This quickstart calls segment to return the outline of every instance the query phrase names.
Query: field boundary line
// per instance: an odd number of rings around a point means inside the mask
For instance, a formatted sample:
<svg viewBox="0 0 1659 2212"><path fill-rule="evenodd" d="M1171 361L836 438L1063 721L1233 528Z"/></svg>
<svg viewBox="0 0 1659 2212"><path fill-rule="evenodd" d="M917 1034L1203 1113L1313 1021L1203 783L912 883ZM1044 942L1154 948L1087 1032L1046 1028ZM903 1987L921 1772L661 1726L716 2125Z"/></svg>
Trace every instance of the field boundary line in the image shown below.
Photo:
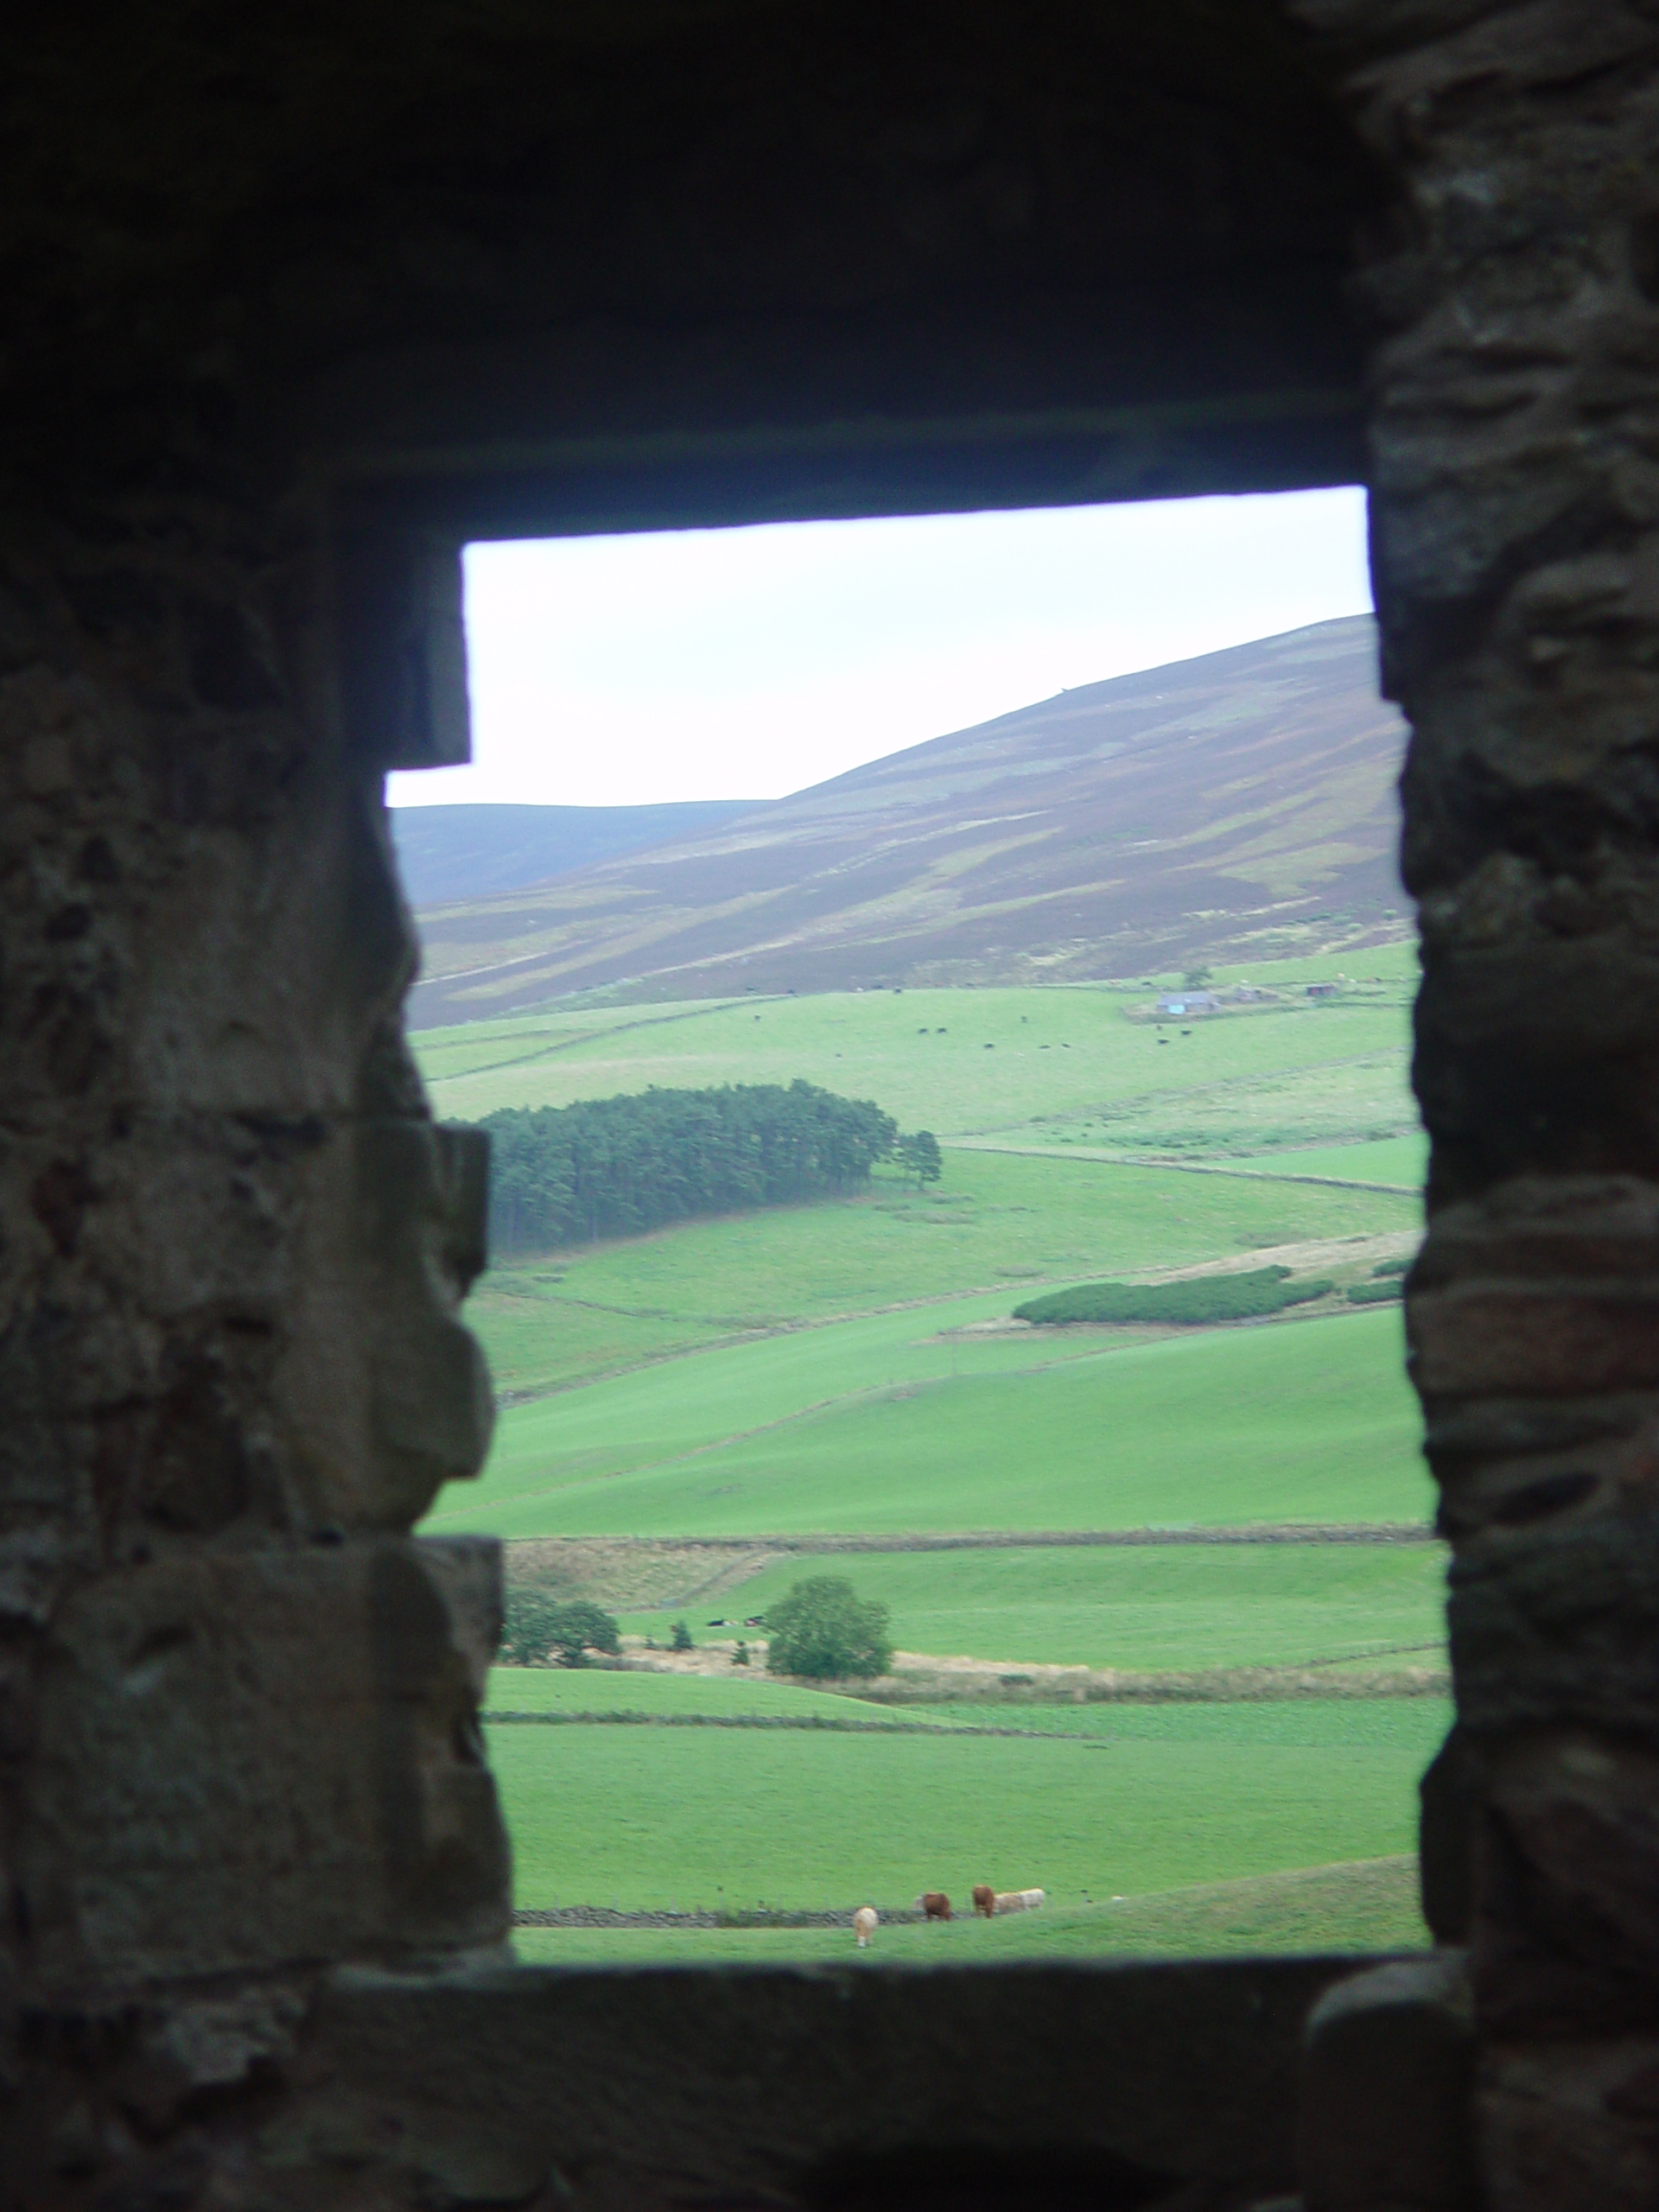
<svg viewBox="0 0 1659 2212"><path fill-rule="evenodd" d="M957 1148L1007 1156L1065 1160L1155 1172L1178 1172L1406 1197L1421 1196L1421 1185L1377 1183L1303 1174L1280 1174L1263 1170L1229 1167L1204 1163L1117 1154L1082 1147L1058 1148L995 1144L969 1140L957 1141Z"/></svg>
<svg viewBox="0 0 1659 2212"><path fill-rule="evenodd" d="M740 1929L851 1927L855 1907L833 1910L680 1910L572 1906L515 1909L512 1917L514 1927ZM883 1906L879 1909L880 1920L887 1923L923 1923L925 1915L912 1906Z"/></svg>
<svg viewBox="0 0 1659 2212"><path fill-rule="evenodd" d="M982 1737L1100 1743L1111 1740L1092 1734L988 1725L911 1720L875 1720L830 1715L654 1713L623 1709L567 1712L551 1709L542 1711L482 1711L479 1719L491 1725L620 1726L780 1730L880 1735L927 1735L946 1738Z"/></svg>
<svg viewBox="0 0 1659 2212"><path fill-rule="evenodd" d="M791 1554L927 1552L970 1549L1308 1543L1321 1544L1431 1544L1440 1541L1431 1523L1298 1523L1175 1528L1145 1527L1098 1530L976 1531L929 1533L710 1535L683 1538L626 1535L507 1538L503 1542L509 1557L515 1545L553 1541L574 1545L587 1542L666 1551L745 1550Z"/></svg>

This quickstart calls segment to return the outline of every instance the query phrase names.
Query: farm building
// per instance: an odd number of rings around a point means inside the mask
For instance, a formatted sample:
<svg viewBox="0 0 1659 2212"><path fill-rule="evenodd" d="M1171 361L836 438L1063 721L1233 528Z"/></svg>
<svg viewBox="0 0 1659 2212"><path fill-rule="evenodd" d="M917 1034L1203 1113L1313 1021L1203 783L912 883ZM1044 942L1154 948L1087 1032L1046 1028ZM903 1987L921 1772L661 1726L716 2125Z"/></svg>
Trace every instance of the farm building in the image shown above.
<svg viewBox="0 0 1659 2212"><path fill-rule="evenodd" d="M1160 1016L1182 1017L1205 1014L1217 1010L1220 1002L1217 995L1203 991L1165 995L1158 1000L1156 1010Z"/></svg>

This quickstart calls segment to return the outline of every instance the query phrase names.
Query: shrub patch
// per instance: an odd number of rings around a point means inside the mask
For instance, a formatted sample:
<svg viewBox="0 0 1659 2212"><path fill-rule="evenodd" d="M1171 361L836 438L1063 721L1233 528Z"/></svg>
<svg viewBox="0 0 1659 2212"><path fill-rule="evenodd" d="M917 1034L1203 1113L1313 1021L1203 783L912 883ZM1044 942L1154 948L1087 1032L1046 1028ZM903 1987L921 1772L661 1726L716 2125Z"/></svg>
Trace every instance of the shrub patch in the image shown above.
<svg viewBox="0 0 1659 2212"><path fill-rule="evenodd" d="M1014 1318L1039 1324L1160 1322L1197 1325L1262 1317L1330 1294L1333 1282L1322 1277L1293 1281L1291 1270L1279 1264L1245 1273L1192 1278L1163 1284L1142 1285L1111 1281L1077 1286L1025 1302L1014 1309Z"/></svg>

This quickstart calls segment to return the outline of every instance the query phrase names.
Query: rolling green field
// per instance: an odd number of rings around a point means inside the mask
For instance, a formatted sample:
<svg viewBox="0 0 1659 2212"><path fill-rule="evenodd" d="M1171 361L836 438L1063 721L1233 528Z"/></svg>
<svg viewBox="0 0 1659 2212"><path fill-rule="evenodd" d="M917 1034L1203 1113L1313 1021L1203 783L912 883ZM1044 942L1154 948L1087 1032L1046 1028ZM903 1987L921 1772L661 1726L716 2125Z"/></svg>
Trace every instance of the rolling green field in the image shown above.
<svg viewBox="0 0 1659 2212"><path fill-rule="evenodd" d="M693 1632L706 1634L710 1614L733 1618L763 1611L794 1581L811 1573L849 1575L861 1595L888 1605L894 1643L903 1650L1033 1662L1154 1670L1334 1662L1415 1648L1421 1662L1438 1649L1443 1633L1443 1559L1439 1547L1274 1545L1163 1547L1149 1549L1015 1549L795 1557L768 1568L690 1613ZM665 1640L670 1622L688 1608L679 1606L623 1617L623 1630Z"/></svg>
<svg viewBox="0 0 1659 2212"><path fill-rule="evenodd" d="M942 1185L920 1192L889 1176L852 1200L686 1224L652 1236L527 1257L490 1272L469 1306L505 1400L484 1476L442 1494L427 1526L520 1539L704 1538L1428 1521L1432 1507L1396 1308L1306 1311L1226 1327L1024 1327L1009 1316L1036 1289L1262 1260L1347 1285L1415 1248L1423 1145L1406 1085L1406 996L1415 958L1403 945L1351 957L1368 971L1333 1001L1308 1003L1301 986L1338 971L1334 955L1250 972L1281 995L1260 1012L1160 1027L1147 986L888 992L655 1007L584 1003L416 1039L439 1112L461 1116L669 1084L812 1079L947 1139ZM645 1717L491 1727L516 1853L518 1904L704 1910L903 1905L923 1886L1043 1885L1049 1910L993 1926L883 1929L881 1957L1421 1942L1409 1867L1417 1777L1446 1723L1435 1695L1191 1705L877 1706L766 1679L498 1669L491 1709ZM1431 1663L1441 1640L1440 1556L1435 1546L1169 1545L848 1553L775 1560L701 1602L617 1604L625 1632L664 1641L671 1618L741 1620L809 1572L841 1573L890 1607L895 1643L907 1653L1151 1672ZM836 1956L852 1950L842 1929L521 1929L521 1953L547 1958ZM841 1716L875 1724L854 1732L784 1725Z"/></svg>
<svg viewBox="0 0 1659 2212"><path fill-rule="evenodd" d="M1427 1141L1421 1130L1404 1136L1332 1147L1289 1149L1240 1161L1240 1165L1290 1176L1323 1176L1394 1186L1415 1197L1423 1185L1427 1168Z"/></svg>
<svg viewBox="0 0 1659 2212"><path fill-rule="evenodd" d="M555 1104L660 1086L808 1079L849 1096L874 1097L906 1127L930 1126L941 1138L1080 1128L1104 1110L1125 1142L1139 1148L1164 1122L1184 1147L1193 1128L1213 1127L1217 1149L1232 1152L1403 1134L1416 1120L1404 1083L1404 1006L1415 956L1394 945L1363 956L1380 980L1351 984L1338 1000L1313 1003L1293 995L1306 980L1335 971L1337 961L1288 963L1272 977L1281 1003L1191 1026L1147 1020L1155 992L1119 986L888 991L630 1007L589 1006L418 1033L414 1041L439 1112L474 1120L500 1106ZM1370 1061L1376 1065L1356 1087L1348 1071Z"/></svg>
<svg viewBox="0 0 1659 2212"><path fill-rule="evenodd" d="M1058 1910L1197 1885L1400 1853L1414 1844L1414 1781L1445 1730L1443 1700L1356 1700L1359 1720L1328 1704L1085 1708L1090 1729L1017 1737L593 1726L491 1727L490 1748L514 1840L518 1903L525 1908L581 1903L639 1910L845 1909L906 1904L922 1887L942 1887L964 1901L974 1883L1043 1887Z"/></svg>
<svg viewBox="0 0 1659 2212"><path fill-rule="evenodd" d="M1175 1334L1147 1343L1127 1331L1076 1332L1107 1344L1051 1347L1047 1331L957 1341L935 1333L941 1319L962 1324L995 1314L996 1302L978 1299L927 1315L894 1314L696 1355L507 1410L486 1474L469 1490L444 1492L429 1523L512 1535L621 1534L671 1535L1096 1528L1427 1519L1430 1493L1417 1451L1415 1411L1402 1376L1400 1313L1393 1307Z"/></svg>
<svg viewBox="0 0 1659 2212"><path fill-rule="evenodd" d="M497 1666L492 1669L485 1700L486 1712L579 1713L625 1713L654 1720L702 1717L725 1719L738 1716L791 1720L808 1726L854 1717L873 1725L893 1725L908 1717L878 1705L768 1678L758 1669L751 1679L734 1680L647 1673L595 1667L574 1669ZM948 1717L937 1725L956 1726Z"/></svg>
<svg viewBox="0 0 1659 2212"><path fill-rule="evenodd" d="M941 1186L921 1192L884 1180L868 1197L725 1217L493 1269L468 1306L503 1390L528 1393L803 1322L871 1313L982 1289L1007 1295L988 1311L1006 1313L1035 1287L1104 1274L1179 1268L1294 1243L1394 1235L1408 1249L1421 1219L1417 1197L1067 1159L1053 1160L951 1149Z"/></svg>
<svg viewBox="0 0 1659 2212"><path fill-rule="evenodd" d="M973 1918L923 1926L887 1923L867 1954L856 1953L845 1928L712 1929L521 1928L515 1937L518 1955L532 1962L564 1964L827 1960L935 1963L1072 1956L1187 1956L1232 1952L1395 1951L1426 1948L1428 1936L1420 1915L1415 1855L1404 1854L1235 1879L1084 1906L1052 1908L988 1923Z"/></svg>

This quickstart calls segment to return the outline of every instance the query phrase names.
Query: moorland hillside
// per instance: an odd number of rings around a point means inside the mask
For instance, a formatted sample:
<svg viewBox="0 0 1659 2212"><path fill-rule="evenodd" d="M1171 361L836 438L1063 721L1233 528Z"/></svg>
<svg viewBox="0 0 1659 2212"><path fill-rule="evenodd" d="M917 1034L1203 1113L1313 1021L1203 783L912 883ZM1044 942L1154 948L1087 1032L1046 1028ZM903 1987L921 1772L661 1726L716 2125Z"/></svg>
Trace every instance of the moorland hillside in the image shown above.
<svg viewBox="0 0 1659 2212"><path fill-rule="evenodd" d="M1139 975L1201 960L1256 959L1399 935L1406 916L1395 863L1402 719L1377 696L1372 620L1357 616L1090 686L906 750L710 830L594 864L550 883L430 907L421 914L425 976L412 995L411 1019L420 1027L497 1016L578 990L620 988L652 1000L918 984L1054 982Z"/></svg>
<svg viewBox="0 0 1659 2212"><path fill-rule="evenodd" d="M416 908L473 900L548 882L597 863L671 841L708 834L753 809L753 802L691 801L607 807L505 804L403 805L390 810L392 836L406 895Z"/></svg>

